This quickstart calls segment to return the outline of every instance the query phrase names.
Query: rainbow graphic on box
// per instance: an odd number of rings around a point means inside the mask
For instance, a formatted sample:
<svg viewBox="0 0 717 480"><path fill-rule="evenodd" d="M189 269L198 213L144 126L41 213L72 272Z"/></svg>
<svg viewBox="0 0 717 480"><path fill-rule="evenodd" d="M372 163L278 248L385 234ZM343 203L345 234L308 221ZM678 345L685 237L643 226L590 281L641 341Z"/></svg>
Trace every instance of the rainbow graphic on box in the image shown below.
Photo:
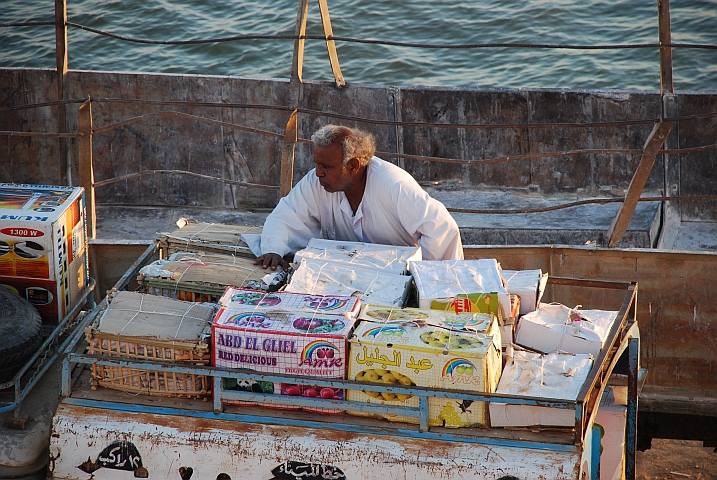
<svg viewBox="0 0 717 480"><path fill-rule="evenodd" d="M402 327L398 326L390 325L383 325L365 331L361 336L364 337L376 338L379 334L383 336L399 336L404 335L405 331Z"/></svg>
<svg viewBox="0 0 717 480"><path fill-rule="evenodd" d="M468 360L464 358L455 358L446 363L442 371L442 376L450 376L454 374L473 374L476 370L475 365ZM468 368L465 367L470 367L470 371Z"/></svg>
<svg viewBox="0 0 717 480"><path fill-rule="evenodd" d="M348 300L345 298L310 296L304 298L305 305L310 308L319 310L324 312L329 311L339 310L343 308L348 304Z"/></svg>
<svg viewBox="0 0 717 480"><path fill-rule="evenodd" d="M327 341L323 340L317 340L309 343L305 346L302 352L300 357L302 361L307 360L311 360L313 357L315 352L321 349L330 349L338 353L339 352L339 348L333 344Z"/></svg>

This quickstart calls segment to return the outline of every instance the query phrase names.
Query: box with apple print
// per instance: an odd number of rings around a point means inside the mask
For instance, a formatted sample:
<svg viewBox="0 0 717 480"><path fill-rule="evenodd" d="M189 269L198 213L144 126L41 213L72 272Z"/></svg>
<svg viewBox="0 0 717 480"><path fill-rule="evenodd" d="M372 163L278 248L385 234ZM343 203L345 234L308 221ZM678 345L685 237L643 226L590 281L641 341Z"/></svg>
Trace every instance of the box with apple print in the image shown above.
<svg viewBox="0 0 717 480"><path fill-rule="evenodd" d="M365 305L359 316L362 321L349 339L349 363L348 378L357 381L409 386L413 385L448 390L466 390L480 392L495 392L502 369L500 329L495 315L480 313L456 313L445 311ZM487 425L487 409L485 403L453 398L435 398L429 398L428 418L430 426L459 427ZM419 399L415 396L363 390L348 390L349 401L411 406L418 407ZM384 415L388 420L418 424L418 418L395 415ZM348 413L361 415L349 409Z"/></svg>
<svg viewBox="0 0 717 480"><path fill-rule="evenodd" d="M258 381L238 381L228 378L223 379L225 389L339 400L344 400L344 390L318 387L311 383L312 378L346 379L347 336L356 322L356 316L326 314L315 311L287 311L255 305L243 305L235 304L230 308L222 308L215 317L212 328L213 348L213 366L253 370L258 372L307 376L307 381L298 385ZM258 402L252 403L225 401L226 404L276 406ZM342 411L334 408L306 409L326 413L338 413ZM336 297L337 303L346 299Z"/></svg>

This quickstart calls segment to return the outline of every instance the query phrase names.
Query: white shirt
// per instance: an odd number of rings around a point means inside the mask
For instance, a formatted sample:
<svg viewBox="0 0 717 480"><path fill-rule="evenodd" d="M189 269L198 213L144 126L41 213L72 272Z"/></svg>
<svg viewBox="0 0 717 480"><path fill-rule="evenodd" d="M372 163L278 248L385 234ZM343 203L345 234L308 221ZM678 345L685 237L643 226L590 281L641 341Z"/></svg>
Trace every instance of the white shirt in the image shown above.
<svg viewBox="0 0 717 480"><path fill-rule="evenodd" d="M276 253L282 256L304 248L312 238L362 242L401 246L420 245L424 260L463 260L462 245L458 226L443 204L429 196L408 172L377 157L373 157L368 165L365 191L355 215L344 192L329 193L320 184L314 168L306 174L266 219L261 238L261 254Z"/></svg>

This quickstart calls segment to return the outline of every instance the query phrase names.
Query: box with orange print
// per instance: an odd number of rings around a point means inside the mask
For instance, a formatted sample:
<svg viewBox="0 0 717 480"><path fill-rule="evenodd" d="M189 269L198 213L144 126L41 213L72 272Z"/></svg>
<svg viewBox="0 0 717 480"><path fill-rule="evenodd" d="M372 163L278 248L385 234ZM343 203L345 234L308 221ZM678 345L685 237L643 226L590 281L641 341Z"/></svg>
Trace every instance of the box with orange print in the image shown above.
<svg viewBox="0 0 717 480"><path fill-rule="evenodd" d="M311 378L346 379L347 338L357 319L353 315L328 315L311 312L292 312L253 306L223 308L216 315L212 329L214 366L241 369L248 369L258 372L306 376L307 380L298 384L277 383L264 381L239 381L229 378L223 378L223 389L266 394L275 394L333 400L344 400L344 390L316 386ZM293 407L258 401L252 402L230 400L223 402L230 405L259 405L270 407L298 409ZM328 408L304 409L324 413L340 413L344 410Z"/></svg>
<svg viewBox="0 0 717 480"><path fill-rule="evenodd" d="M0 285L12 290L29 300L39 311L45 327L52 328L83 298L82 293L89 280L85 222L84 189L77 187L8 184L0 184Z"/></svg>

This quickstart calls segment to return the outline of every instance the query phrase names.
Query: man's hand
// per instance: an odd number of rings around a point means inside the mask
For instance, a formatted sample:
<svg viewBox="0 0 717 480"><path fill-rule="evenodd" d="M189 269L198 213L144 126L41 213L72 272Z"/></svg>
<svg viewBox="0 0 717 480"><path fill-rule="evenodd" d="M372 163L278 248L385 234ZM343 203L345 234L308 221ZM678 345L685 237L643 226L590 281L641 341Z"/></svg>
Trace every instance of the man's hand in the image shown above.
<svg viewBox="0 0 717 480"><path fill-rule="evenodd" d="M269 253L261 256L256 259L254 263L256 265L261 265L265 269L269 267L273 270L277 270L277 266L281 266L285 270L289 268L289 263L283 259L283 257L277 254L273 253Z"/></svg>

